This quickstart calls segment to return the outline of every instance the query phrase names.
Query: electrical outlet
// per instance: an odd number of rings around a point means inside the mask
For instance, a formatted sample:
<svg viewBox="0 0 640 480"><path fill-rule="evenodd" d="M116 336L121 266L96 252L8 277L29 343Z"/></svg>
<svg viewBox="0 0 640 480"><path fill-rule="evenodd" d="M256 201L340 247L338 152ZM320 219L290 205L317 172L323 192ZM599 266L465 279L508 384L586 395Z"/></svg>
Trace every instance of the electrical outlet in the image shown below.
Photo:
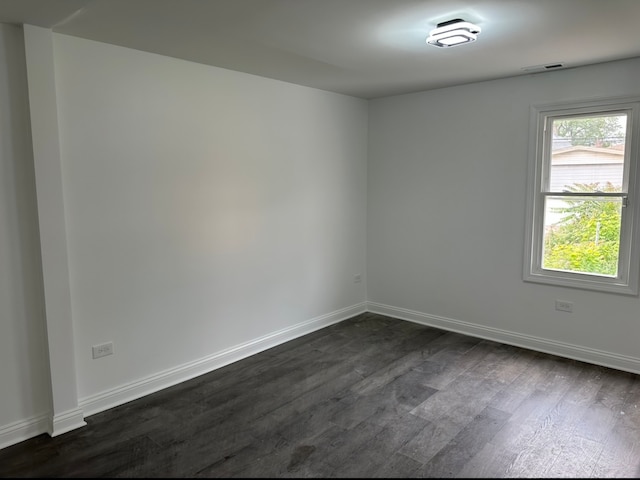
<svg viewBox="0 0 640 480"><path fill-rule="evenodd" d="M556 300L555 303L555 309L559 311L570 312L568 313L572 312L573 304L572 302L566 301Z"/></svg>
<svg viewBox="0 0 640 480"><path fill-rule="evenodd" d="M93 359L94 359L114 354L113 353L113 342L109 342L97 345L94 345L92 348Z"/></svg>
<svg viewBox="0 0 640 480"><path fill-rule="evenodd" d="M354 277L354 283L360 283L361 281L361 274L355 274Z"/></svg>

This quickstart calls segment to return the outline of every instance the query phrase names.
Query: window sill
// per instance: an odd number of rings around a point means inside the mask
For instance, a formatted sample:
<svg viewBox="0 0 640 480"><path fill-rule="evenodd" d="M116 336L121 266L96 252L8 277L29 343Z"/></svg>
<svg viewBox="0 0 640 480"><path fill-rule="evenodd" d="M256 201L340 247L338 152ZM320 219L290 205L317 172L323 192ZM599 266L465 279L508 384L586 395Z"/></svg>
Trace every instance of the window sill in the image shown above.
<svg viewBox="0 0 640 480"><path fill-rule="evenodd" d="M638 295L638 286L621 283L619 279L568 273L544 270L546 271L525 274L522 281L564 287L581 289L634 296Z"/></svg>

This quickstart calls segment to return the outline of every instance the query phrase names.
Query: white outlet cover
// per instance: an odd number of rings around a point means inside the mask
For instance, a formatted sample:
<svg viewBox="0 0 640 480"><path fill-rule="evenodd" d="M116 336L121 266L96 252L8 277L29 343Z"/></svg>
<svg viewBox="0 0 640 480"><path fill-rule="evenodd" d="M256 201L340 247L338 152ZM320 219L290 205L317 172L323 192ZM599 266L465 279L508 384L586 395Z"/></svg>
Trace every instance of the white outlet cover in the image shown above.
<svg viewBox="0 0 640 480"><path fill-rule="evenodd" d="M101 344L92 346L92 355L94 359L99 358L113 354L113 342L109 342Z"/></svg>
<svg viewBox="0 0 640 480"><path fill-rule="evenodd" d="M559 311L570 312L572 312L573 304L572 302L566 301L556 300L555 305L555 309Z"/></svg>

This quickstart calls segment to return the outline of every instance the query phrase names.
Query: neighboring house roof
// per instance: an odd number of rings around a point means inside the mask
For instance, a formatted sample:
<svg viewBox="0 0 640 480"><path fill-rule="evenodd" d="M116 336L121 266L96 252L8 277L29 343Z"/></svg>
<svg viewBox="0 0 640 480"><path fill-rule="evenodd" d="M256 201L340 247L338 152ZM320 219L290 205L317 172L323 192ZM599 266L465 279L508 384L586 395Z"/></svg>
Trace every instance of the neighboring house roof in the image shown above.
<svg viewBox="0 0 640 480"><path fill-rule="evenodd" d="M620 164L624 163L624 145L619 146L617 145L610 148L583 146L573 146L557 149L552 152L553 157L552 162L553 165L569 164Z"/></svg>

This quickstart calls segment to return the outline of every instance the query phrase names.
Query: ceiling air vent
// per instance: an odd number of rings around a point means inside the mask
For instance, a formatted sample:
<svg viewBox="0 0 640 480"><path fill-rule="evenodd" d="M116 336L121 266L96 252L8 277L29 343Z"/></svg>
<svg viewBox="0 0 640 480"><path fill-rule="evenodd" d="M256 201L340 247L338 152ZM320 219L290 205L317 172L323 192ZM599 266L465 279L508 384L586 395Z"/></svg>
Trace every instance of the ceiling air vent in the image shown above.
<svg viewBox="0 0 640 480"><path fill-rule="evenodd" d="M526 72L538 72L557 69L563 68L565 65L562 63L554 63L552 64L540 65L524 67L521 69Z"/></svg>

